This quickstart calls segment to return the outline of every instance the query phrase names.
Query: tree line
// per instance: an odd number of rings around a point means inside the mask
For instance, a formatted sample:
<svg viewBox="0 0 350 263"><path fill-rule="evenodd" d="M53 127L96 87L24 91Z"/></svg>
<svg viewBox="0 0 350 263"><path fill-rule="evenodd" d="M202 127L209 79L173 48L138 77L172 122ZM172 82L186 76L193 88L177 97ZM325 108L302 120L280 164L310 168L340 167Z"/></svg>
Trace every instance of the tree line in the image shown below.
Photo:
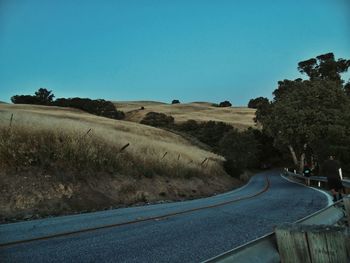
<svg viewBox="0 0 350 263"><path fill-rule="evenodd" d="M16 104L31 104L51 106L70 107L79 109L95 115L101 116L114 119L124 119L125 115L122 111L118 111L115 106L111 101L107 101L102 99L93 100L88 98L59 98L54 101L54 94L50 91L44 88L40 88L34 95L16 95L11 97L11 101Z"/></svg>
<svg viewBox="0 0 350 263"><path fill-rule="evenodd" d="M212 151L225 157L224 168L231 176L239 176L246 168L265 168L269 167L273 164L278 164L280 154L277 149L272 146L272 140L259 130L251 128L244 131L239 131L231 125L223 122L210 121L206 122L198 122L194 120L190 120L180 123L175 123L174 118L163 113L149 112L139 123L165 129L171 130L185 134L195 138L210 147Z"/></svg>

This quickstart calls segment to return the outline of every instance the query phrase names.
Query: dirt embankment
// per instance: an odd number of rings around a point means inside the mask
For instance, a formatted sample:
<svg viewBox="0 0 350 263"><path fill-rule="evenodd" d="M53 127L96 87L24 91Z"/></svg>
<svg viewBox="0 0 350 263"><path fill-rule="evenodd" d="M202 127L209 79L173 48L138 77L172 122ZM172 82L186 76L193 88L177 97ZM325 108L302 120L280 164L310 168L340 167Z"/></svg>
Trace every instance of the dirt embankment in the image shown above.
<svg viewBox="0 0 350 263"><path fill-rule="evenodd" d="M62 176L46 174L42 174L32 171L31 173L19 174L8 174L0 173L0 180L2 183L0 187L0 223L39 218L49 216L61 215L123 207L131 205L141 205L156 202L161 200L165 201L191 199L212 195L232 189L239 186L241 182L229 176L195 178L172 178L159 176L155 176L151 178L133 178L126 176L120 176L102 175L94 177L89 177L82 181L67 180L67 176Z"/></svg>

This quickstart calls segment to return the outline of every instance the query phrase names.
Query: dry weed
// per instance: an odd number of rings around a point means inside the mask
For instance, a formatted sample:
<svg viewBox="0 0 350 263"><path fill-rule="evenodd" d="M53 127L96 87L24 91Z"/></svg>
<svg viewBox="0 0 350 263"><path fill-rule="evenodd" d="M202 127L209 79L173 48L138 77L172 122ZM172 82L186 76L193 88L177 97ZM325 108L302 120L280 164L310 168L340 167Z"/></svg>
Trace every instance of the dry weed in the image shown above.
<svg viewBox="0 0 350 263"><path fill-rule="evenodd" d="M63 109L56 107L52 107L25 105L0 105L0 169L24 170L34 168L39 168L43 171L55 171L59 170L63 173L73 174L77 179L104 173L117 175L121 174L139 177L151 177L157 175L165 176L190 177L217 176L224 173L221 164L222 158L212 153L200 149L192 145L187 141L179 136L163 130L130 122L113 120L88 114L77 110ZM121 148L129 142L129 147L120 152ZM211 158L208 162L201 164L205 158ZM10 128L10 120L12 113L14 117Z"/></svg>

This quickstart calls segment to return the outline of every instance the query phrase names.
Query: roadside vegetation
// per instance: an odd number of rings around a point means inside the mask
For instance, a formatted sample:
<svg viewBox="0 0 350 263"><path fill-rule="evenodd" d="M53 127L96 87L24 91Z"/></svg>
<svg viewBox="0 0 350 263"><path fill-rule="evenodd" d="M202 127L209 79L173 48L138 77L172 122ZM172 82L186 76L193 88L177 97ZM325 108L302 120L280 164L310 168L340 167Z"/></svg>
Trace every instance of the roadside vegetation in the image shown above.
<svg viewBox="0 0 350 263"><path fill-rule="evenodd" d="M194 120L190 120L180 123L175 123L172 117L162 113L149 112L141 122L143 124L167 129L180 134L186 137L194 138L210 148L210 150L224 157L224 167L227 173L234 177L239 178L246 169L255 169L266 168L280 164L280 153L272 144L273 140L266 136L258 129L249 128L245 130L241 131L235 128L231 125L223 122L207 121L209 122L198 122Z"/></svg>
<svg viewBox="0 0 350 263"><path fill-rule="evenodd" d="M242 174L248 170L284 166L292 166L300 170L306 164L316 171L320 163L330 154L335 155L342 162L345 174L350 173L350 81L346 82L340 77L350 66L350 60L335 59L332 52L298 63L299 72L307 75L309 79L284 80L279 82L272 101L262 97L250 100L247 108L233 108L228 100L214 106L206 102L184 103L174 99L171 104L145 101L137 102L113 102L78 98L53 100L54 96L51 91L40 89L33 95L17 95L11 98L15 104L0 104L0 220L11 218L32 218L33 214L48 215L105 209L111 207L164 200L175 200L205 196L229 190L241 184ZM117 120L125 117L125 121Z"/></svg>
<svg viewBox="0 0 350 263"><path fill-rule="evenodd" d="M316 171L328 155L335 155L341 162L345 174L350 174L350 80L346 83L342 78L342 73L346 72L350 66L350 60L335 58L333 53L328 53L298 63L298 69L302 74L306 74L308 79L283 80L278 82L278 88L273 92L274 98L270 103L260 99L255 100L257 108L256 121L262 125L264 134L273 139L274 146L287 156L290 164L301 172L305 163Z"/></svg>
<svg viewBox="0 0 350 263"><path fill-rule="evenodd" d="M309 77L309 79L284 80L278 82L278 87L273 93L274 97L271 103L267 98L261 97L249 100L248 107L257 110L254 120L260 129L238 130L227 123L212 121L203 121L189 120L181 122L175 122L171 114L169 115L152 112L146 114L141 123L183 132L212 147L213 151L224 156L226 171L233 176L239 176L246 169L276 165L292 166L302 172L305 164L317 172L321 163L331 154L336 156L343 164L343 169L346 173L350 173L350 81L346 82L341 78L341 74L347 71L350 66L350 60L342 59L336 60L333 53L328 53L298 63L298 70Z"/></svg>
<svg viewBox="0 0 350 263"><path fill-rule="evenodd" d="M0 109L0 188L1 194L0 201L1 219L16 217L22 218L27 214L40 213L38 214L68 213L86 210L102 209L114 206L161 200L175 200L209 195L231 189L239 185L239 181L235 180L224 172L222 157L194 146L188 141L179 136L167 131L135 123L109 119L88 114L78 110L43 106L1 104Z"/></svg>

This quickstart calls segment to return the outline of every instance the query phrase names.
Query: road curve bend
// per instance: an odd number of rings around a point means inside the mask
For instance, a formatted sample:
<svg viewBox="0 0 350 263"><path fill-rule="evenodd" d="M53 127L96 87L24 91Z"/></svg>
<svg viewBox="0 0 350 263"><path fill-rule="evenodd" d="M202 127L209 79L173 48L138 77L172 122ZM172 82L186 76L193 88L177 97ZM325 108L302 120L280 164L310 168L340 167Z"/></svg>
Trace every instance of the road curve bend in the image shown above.
<svg viewBox="0 0 350 263"><path fill-rule="evenodd" d="M239 189L212 197L188 201L127 208L84 214L43 219L17 223L0 225L0 257L3 262L137 262L199 262L238 246L272 231L275 225L284 222L293 222L326 206L328 202L327 196L319 191L290 182L281 177L279 171L268 171L254 176L247 185Z"/></svg>

